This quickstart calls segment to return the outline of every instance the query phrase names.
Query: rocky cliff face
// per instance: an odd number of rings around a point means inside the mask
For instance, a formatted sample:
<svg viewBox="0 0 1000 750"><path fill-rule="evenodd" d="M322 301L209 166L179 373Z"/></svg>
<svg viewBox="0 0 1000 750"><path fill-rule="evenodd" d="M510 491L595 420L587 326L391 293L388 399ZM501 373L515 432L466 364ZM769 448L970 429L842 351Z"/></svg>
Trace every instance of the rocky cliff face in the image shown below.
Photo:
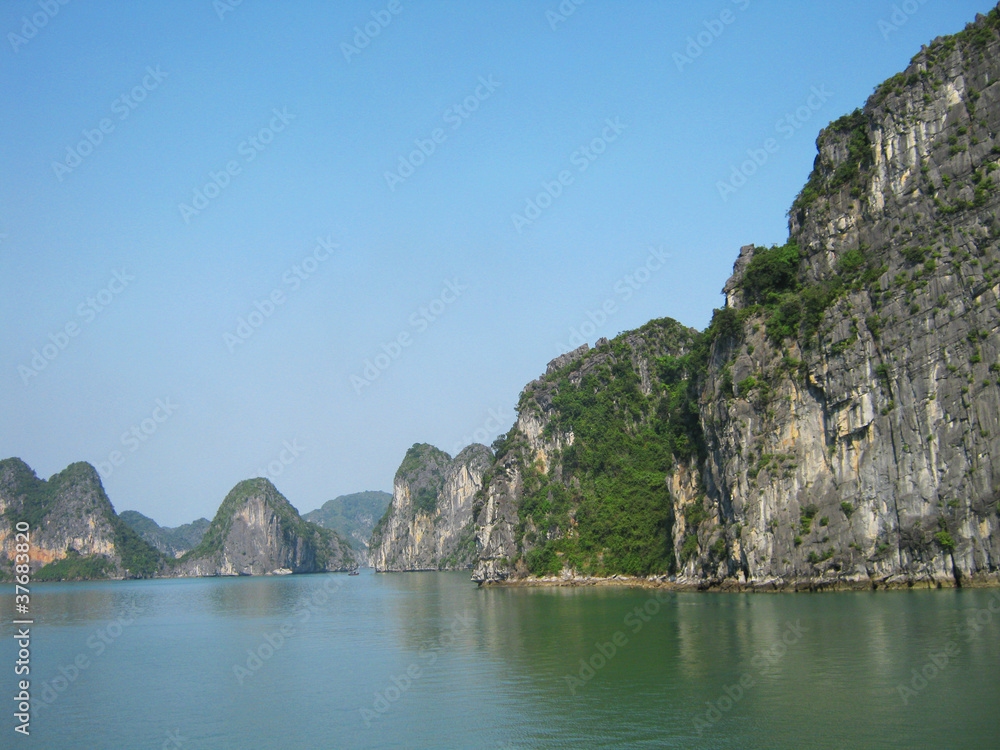
<svg viewBox="0 0 1000 750"><path fill-rule="evenodd" d="M475 558L475 545L472 518L473 498L482 485L483 475L492 461L492 452L483 445L471 444L454 458L430 445L416 444L409 449L395 477L392 502L374 530L368 552L369 562L378 571L469 569Z"/></svg>
<svg viewBox="0 0 1000 750"><path fill-rule="evenodd" d="M305 521L268 479L258 478L239 482L226 497L200 543L172 565L172 575L184 576L268 575L277 572L306 573L349 570L357 565L354 555L345 541L336 533Z"/></svg>
<svg viewBox="0 0 1000 750"><path fill-rule="evenodd" d="M46 481L38 478L30 467L18 458L0 460L0 556L3 573L11 574L15 552L15 524L25 521L30 529L30 567L36 580L99 577L122 578L153 575L159 567L158 555L118 518L106 495L96 470L88 463L75 463Z"/></svg>
<svg viewBox="0 0 1000 750"><path fill-rule="evenodd" d="M676 324L660 322L557 362L522 394L517 425L507 436L476 510L479 558L473 577L487 582L536 574L602 574L671 575L696 586L801 586L962 585L1000 578L1000 108L1000 13L996 9L955 36L936 40L917 55L907 70L880 86L862 109L835 122L820 134L814 172L789 212L789 242L780 248L743 247L725 291L728 303L705 333L686 336Z"/></svg>
<svg viewBox="0 0 1000 750"><path fill-rule="evenodd" d="M674 510L664 477L677 458L696 455L701 443L692 378L697 353L707 351L697 331L665 318L609 341L601 338L594 349L584 346L551 362L545 375L527 386L521 394L516 425L496 443L496 460L475 508L478 560L473 573L474 580L489 581L538 575L583 575L668 573L674 564L670 538Z"/></svg>

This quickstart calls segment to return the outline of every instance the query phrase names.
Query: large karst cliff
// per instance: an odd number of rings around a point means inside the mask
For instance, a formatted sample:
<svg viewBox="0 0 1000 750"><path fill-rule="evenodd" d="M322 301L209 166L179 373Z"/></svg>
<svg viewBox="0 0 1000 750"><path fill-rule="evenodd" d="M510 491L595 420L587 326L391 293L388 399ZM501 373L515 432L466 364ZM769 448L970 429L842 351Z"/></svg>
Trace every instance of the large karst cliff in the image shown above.
<svg viewBox="0 0 1000 750"><path fill-rule="evenodd" d="M199 544L170 566L173 575L194 576L264 575L279 572L304 573L347 570L356 566L355 556L346 541L335 532L304 521L296 510L267 478L257 478L240 482L228 494Z"/></svg>
<svg viewBox="0 0 1000 750"><path fill-rule="evenodd" d="M703 334L666 319L564 356L522 392L516 425L497 445L496 459L476 503L477 580L485 582L533 577L627 574L663 578L702 587L813 587L974 584L1000 579L1000 39L1000 13L996 9L956 36L938 39L918 53L905 71L879 86L864 107L821 131L813 173L789 212L789 241L778 248L743 247L725 290L727 303Z"/></svg>
<svg viewBox="0 0 1000 750"><path fill-rule="evenodd" d="M368 551L369 563L378 571L446 570L470 568L475 560L475 542L472 524L472 510L475 496L482 486L483 475L492 461L492 453L487 447L477 444L469 445L453 459L447 454L428 444L415 444L408 451L395 476L392 502L374 529Z"/></svg>
<svg viewBox="0 0 1000 750"><path fill-rule="evenodd" d="M118 518L104 490L96 470L88 463L75 463L46 480L39 479L31 468L17 457L0 461L0 573L11 575L15 558L18 528L26 528L29 540L28 563L34 580L53 580L104 577L116 578L143 577L154 574L159 566L159 554Z"/></svg>

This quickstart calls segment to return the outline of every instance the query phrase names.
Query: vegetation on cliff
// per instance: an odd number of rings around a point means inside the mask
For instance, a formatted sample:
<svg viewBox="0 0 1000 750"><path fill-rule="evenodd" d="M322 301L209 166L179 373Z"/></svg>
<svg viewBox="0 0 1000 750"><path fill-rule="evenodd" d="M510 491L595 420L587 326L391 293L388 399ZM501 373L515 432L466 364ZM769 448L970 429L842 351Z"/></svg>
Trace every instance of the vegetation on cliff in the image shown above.
<svg viewBox="0 0 1000 750"><path fill-rule="evenodd" d="M476 580L572 572L592 575L681 573L705 580L850 576L851 580L956 580L997 575L999 498L993 469L1000 457L1000 340L998 334L1000 147L1000 12L996 8L956 36L937 39L914 58L909 69L880 85L865 106L833 122L819 134L813 171L789 211L789 238L782 246L744 248L726 290L728 302L703 333L660 320L552 362L549 374L525 387L518 405L518 425L495 443L496 458L478 504L482 551Z"/></svg>

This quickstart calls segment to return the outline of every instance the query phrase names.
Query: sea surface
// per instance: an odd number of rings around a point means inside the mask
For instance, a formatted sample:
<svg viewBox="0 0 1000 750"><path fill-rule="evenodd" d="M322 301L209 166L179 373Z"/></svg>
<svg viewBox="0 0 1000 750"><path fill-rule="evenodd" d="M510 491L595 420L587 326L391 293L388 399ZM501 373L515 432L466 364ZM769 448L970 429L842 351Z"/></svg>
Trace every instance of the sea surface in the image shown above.
<svg viewBox="0 0 1000 750"><path fill-rule="evenodd" d="M28 739L14 732L15 659L12 592L0 596L4 614L0 670L6 702L0 748L476 748L504 750L523 748L978 748L1000 748L1000 593L997 589L805 594L705 594L610 588L477 588L466 573L373 574L365 569L360 576L332 575L168 580L35 585L32 590L31 687L34 703Z"/></svg>

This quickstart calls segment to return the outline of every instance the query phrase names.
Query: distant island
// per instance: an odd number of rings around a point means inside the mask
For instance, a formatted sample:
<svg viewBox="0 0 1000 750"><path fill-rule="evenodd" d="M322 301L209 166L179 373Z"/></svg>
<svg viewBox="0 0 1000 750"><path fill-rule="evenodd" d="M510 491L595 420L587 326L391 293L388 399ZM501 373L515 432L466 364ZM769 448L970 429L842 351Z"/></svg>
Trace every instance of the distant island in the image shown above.
<svg viewBox="0 0 1000 750"><path fill-rule="evenodd" d="M201 520L177 529L163 529L139 513L117 515L101 484L100 477L90 463L75 463L46 481L41 479L19 458L0 460L0 548L7 553L0 572L9 578L13 574L14 528L22 521L30 528L32 579L37 581L243 575L345 571L355 569L360 561L348 542L337 532L305 521L269 480L261 478L242 481L225 498L211 522Z"/></svg>

